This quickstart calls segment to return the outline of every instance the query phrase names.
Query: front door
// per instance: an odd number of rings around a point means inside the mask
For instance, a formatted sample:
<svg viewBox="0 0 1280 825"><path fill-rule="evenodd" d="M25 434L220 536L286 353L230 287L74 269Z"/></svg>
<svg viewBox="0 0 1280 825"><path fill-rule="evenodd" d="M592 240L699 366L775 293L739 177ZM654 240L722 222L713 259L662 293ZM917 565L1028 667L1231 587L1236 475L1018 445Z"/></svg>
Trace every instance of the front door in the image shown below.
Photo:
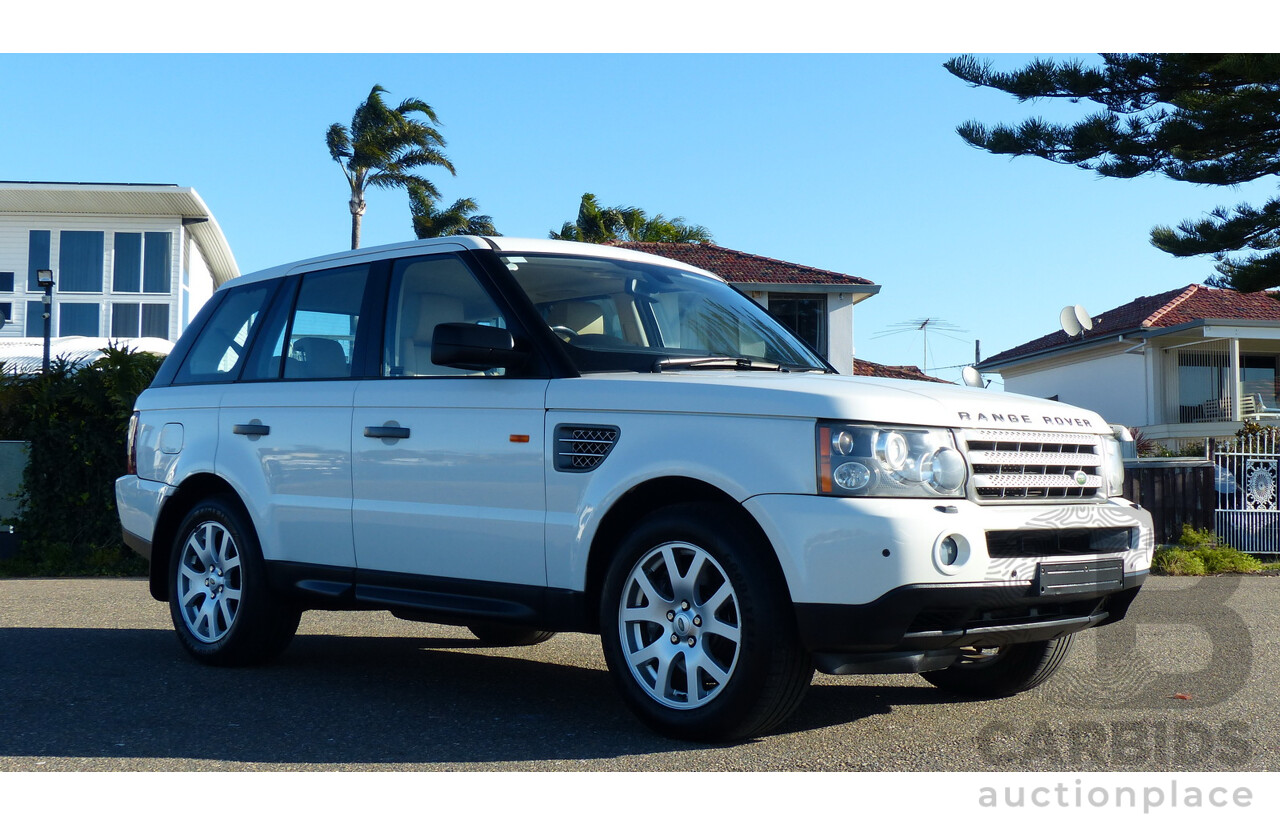
<svg viewBox="0 0 1280 825"><path fill-rule="evenodd" d="M381 378L363 382L356 388L352 423L353 519L356 560L361 571L542 586L546 584L544 549L545 499L543 425L547 379L510 376L503 369L476 374L431 363L431 337L437 324L455 322L506 326L506 320L459 256L446 254L396 261L391 277Z"/></svg>

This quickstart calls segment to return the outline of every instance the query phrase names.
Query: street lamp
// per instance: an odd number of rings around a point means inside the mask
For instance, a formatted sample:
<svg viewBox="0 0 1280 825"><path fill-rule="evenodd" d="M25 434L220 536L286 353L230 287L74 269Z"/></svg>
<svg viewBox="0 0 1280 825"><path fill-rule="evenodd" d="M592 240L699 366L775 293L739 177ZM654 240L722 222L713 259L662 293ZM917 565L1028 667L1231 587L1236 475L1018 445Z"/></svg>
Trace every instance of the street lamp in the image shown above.
<svg viewBox="0 0 1280 825"><path fill-rule="evenodd" d="M36 271L37 284L44 289L43 304L43 372L48 373L50 362L51 323L52 291L54 283L53 271L49 269L41 269Z"/></svg>

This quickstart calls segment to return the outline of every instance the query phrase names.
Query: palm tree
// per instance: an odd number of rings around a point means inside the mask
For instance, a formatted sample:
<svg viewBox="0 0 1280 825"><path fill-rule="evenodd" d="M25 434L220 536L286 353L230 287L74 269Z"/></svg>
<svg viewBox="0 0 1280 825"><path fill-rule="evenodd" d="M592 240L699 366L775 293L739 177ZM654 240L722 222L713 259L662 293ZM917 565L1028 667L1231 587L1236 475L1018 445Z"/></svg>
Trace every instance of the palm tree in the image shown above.
<svg viewBox="0 0 1280 825"><path fill-rule="evenodd" d="M601 243L618 239L628 218L634 220L634 214L638 211L632 207L619 207L601 208L595 194L585 193L582 197L576 222L565 222L559 232L552 231L549 235L551 239L568 240L592 243Z"/></svg>
<svg viewBox="0 0 1280 825"><path fill-rule="evenodd" d="M351 249L359 248L361 220L367 206L364 195L368 187L388 188L418 186L431 197L439 197L438 191L431 182L413 171L417 166L441 166L456 175L453 165L440 151L447 143L434 127L439 122L432 108L417 98L408 98L394 109L388 108L381 98L386 89L375 84L366 100L357 107L349 128L339 122L329 126L326 138L331 157L339 164L350 186L349 206L352 218ZM423 115L429 123L409 117L414 113Z"/></svg>
<svg viewBox="0 0 1280 825"><path fill-rule="evenodd" d="M424 188L411 184L408 188L414 233L418 239L456 235L475 235L496 236L500 235L494 226L491 216L474 214L479 208L476 202L469 198L459 199L446 209L437 210L433 199Z"/></svg>
<svg viewBox="0 0 1280 825"><path fill-rule="evenodd" d="M549 238L596 243L619 241L686 243L712 243L712 234L703 226L685 224L682 217L668 220L661 213L649 219L644 211L635 207L601 207L593 193L584 193L576 222L565 222L559 232L549 232Z"/></svg>

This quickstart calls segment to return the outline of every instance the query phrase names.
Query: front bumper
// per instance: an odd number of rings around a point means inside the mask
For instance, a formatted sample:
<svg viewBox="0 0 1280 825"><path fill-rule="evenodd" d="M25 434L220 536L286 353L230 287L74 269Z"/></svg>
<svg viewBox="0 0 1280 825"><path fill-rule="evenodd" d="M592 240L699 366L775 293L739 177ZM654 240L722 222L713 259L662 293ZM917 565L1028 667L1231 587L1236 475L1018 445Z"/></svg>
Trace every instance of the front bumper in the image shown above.
<svg viewBox="0 0 1280 825"><path fill-rule="evenodd" d="M869 603L858 605L797 603L796 613L804 646L816 653L937 650L973 646L994 646L1051 639L1122 619L1147 576L1147 572L1125 575L1122 588L1044 596L1033 584L1016 583L904 585Z"/></svg>
<svg viewBox="0 0 1280 825"><path fill-rule="evenodd" d="M982 505L966 500L858 499L767 494L744 502L775 548L796 612L804 644L814 653L870 653L951 650L974 645L991 646L1050 639L1121 619L1149 571L1153 542L1150 514L1121 499L1081 504ZM950 537L963 549L952 564L940 563L939 546ZM1065 571L1068 584L1060 588L1049 583Z"/></svg>

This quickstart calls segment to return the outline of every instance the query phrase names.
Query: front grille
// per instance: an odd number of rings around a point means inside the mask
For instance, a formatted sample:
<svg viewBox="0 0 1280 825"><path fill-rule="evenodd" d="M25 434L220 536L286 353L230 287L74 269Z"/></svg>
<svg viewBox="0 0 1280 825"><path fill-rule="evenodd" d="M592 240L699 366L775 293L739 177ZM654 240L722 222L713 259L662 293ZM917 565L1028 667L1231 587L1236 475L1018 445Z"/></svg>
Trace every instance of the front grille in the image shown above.
<svg viewBox="0 0 1280 825"><path fill-rule="evenodd" d="M581 425L566 424L557 426L555 433L555 468L562 472L588 472L597 468L609 454L617 442L620 432L617 427L602 425Z"/></svg>
<svg viewBox="0 0 1280 825"><path fill-rule="evenodd" d="M986 532L988 555L993 558L1017 558L1124 552L1136 547L1136 528L1079 528L1052 530L1003 530Z"/></svg>
<svg viewBox="0 0 1280 825"><path fill-rule="evenodd" d="M1101 444L1098 436L1081 433L1032 432L996 430L963 430L961 434L971 469L971 487L977 498L984 501L1013 501L1091 499L1099 497L1103 482Z"/></svg>

